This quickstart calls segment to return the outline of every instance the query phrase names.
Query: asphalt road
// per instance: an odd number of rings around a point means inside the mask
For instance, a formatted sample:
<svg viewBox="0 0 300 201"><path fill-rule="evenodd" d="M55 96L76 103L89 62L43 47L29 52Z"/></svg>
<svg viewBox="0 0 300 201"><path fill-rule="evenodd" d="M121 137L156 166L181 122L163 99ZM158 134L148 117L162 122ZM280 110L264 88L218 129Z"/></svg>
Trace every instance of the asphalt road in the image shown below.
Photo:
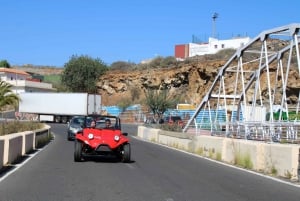
<svg viewBox="0 0 300 201"><path fill-rule="evenodd" d="M110 159L99 159L78 163L73 162L74 142L67 141L66 132L66 125L60 124L52 124L52 130L55 134L55 139L42 150L38 152L23 164L17 167L0 179L0 201L117 201L241 201L283 201L300 201L300 188L218 163L189 154L162 146L136 139L136 126L123 125L123 130L131 134L132 163L123 163Z"/></svg>

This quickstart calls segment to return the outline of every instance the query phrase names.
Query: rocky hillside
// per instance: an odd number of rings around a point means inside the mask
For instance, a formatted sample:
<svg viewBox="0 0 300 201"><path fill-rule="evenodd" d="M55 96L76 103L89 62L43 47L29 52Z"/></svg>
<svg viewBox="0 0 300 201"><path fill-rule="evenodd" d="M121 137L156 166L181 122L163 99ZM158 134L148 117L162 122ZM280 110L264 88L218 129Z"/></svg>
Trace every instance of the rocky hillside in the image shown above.
<svg viewBox="0 0 300 201"><path fill-rule="evenodd" d="M127 99L135 99L142 100L144 97L144 91L149 88L156 89L169 88L172 95L179 97L182 103L189 103L198 105L206 94L211 86L220 69L224 65L226 61L217 61L194 62L167 68L129 71L117 71L119 70L108 71L108 73L101 77L101 81L97 85L99 90L98 92L102 95L104 105L114 105ZM289 103L294 105L297 103L300 89L299 74L296 68L290 70L290 74L287 85L287 94ZM267 102L268 98L267 79L266 73L262 73L261 81L262 100ZM232 93L235 86L235 77L228 76L225 81L227 86L233 86L226 89L226 94ZM270 75L271 85L274 85L276 78L276 66L270 66ZM275 104L277 101L277 104L281 102L281 95L275 97ZM249 93L252 97L253 89L250 88ZM281 86L277 90L281 91ZM250 77L246 77L248 80Z"/></svg>
<svg viewBox="0 0 300 201"><path fill-rule="evenodd" d="M98 93L102 95L103 105L116 105L125 100L135 100L136 104L142 102L144 95L144 91L149 88L154 89L161 89L166 87L170 89L170 93L174 96L179 97L182 103L189 103L198 105L211 86L220 69L225 63L228 60L213 60L199 61L200 60L192 62L180 62L177 64L166 68L151 68L140 70L111 70L101 77L99 82L97 83L98 89ZM290 71L294 76L289 76L287 92L288 98L292 103L297 104L300 87L299 76L297 69ZM18 69L45 75L50 74L60 74L63 69L59 68L25 68L23 67ZM262 84L262 92L266 99L268 99L266 91L266 82L267 78L263 74ZM270 69L271 82L275 81L276 68L274 67ZM227 77L227 82L234 86L235 82L233 78ZM281 97L276 97L279 102Z"/></svg>
<svg viewBox="0 0 300 201"><path fill-rule="evenodd" d="M181 101L195 104L199 103L214 79L219 69L224 63L223 61L213 61L209 63L196 63L198 62L168 68L152 69L129 71L117 71L119 70L108 71L108 73L101 77L101 80L98 84L99 93L102 94L104 104L109 105L113 105L127 98L133 98L133 96L139 96L134 98L141 100L144 98L144 90L149 88L154 89L160 89L165 87L169 88L171 93L175 96L180 97Z"/></svg>

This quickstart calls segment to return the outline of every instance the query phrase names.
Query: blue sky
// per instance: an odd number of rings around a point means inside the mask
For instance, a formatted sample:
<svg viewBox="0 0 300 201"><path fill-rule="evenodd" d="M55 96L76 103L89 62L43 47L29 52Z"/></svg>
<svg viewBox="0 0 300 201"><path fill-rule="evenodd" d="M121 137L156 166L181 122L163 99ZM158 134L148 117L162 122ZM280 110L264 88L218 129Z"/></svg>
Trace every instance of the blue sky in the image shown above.
<svg viewBox="0 0 300 201"><path fill-rule="evenodd" d="M159 56L174 56L174 48L176 44L186 44L192 41L192 35L196 36L201 41L206 42L208 37L212 35L215 26L215 32L219 39L228 39L236 35L255 37L262 31L293 23L300 23L299 8L300 4L299 0L279 1L269 0L233 1L217 0L213 1L187 0L182 1L176 0L95 0L0 0L1 11L0 26L0 60L6 60L12 65L22 65L26 64L39 65L46 65L60 67L67 63L72 55L85 55L99 59L108 64L118 61L124 61L138 63L143 60ZM212 15L218 12L218 17L213 25Z"/></svg>

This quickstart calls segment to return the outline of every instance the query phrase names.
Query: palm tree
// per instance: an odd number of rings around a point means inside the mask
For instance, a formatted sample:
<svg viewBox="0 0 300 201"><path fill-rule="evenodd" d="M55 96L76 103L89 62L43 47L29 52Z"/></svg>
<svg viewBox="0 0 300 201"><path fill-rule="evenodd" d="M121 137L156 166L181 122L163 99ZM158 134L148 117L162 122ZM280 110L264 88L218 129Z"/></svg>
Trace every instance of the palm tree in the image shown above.
<svg viewBox="0 0 300 201"><path fill-rule="evenodd" d="M20 100L20 97L16 94L13 93L12 88L11 90L12 85L4 81L0 81L0 111L3 111L6 105L7 106L11 106L9 105L16 107L18 104Z"/></svg>

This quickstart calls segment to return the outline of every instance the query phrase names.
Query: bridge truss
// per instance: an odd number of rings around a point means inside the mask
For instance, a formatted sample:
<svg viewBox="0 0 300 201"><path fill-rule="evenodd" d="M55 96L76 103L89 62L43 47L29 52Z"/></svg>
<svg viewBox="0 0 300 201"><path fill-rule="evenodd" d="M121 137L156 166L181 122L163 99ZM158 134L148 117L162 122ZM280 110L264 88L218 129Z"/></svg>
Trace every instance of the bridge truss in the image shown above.
<svg viewBox="0 0 300 201"><path fill-rule="evenodd" d="M291 24L262 32L247 44L238 49L232 57L221 68L207 93L204 97L194 113L182 131L189 132L196 128L197 134L206 133L209 131L212 135L221 135L251 139L271 140L273 141L285 139L292 140L298 140L300 130L299 111L300 89L300 76L299 37L300 24Z"/></svg>

